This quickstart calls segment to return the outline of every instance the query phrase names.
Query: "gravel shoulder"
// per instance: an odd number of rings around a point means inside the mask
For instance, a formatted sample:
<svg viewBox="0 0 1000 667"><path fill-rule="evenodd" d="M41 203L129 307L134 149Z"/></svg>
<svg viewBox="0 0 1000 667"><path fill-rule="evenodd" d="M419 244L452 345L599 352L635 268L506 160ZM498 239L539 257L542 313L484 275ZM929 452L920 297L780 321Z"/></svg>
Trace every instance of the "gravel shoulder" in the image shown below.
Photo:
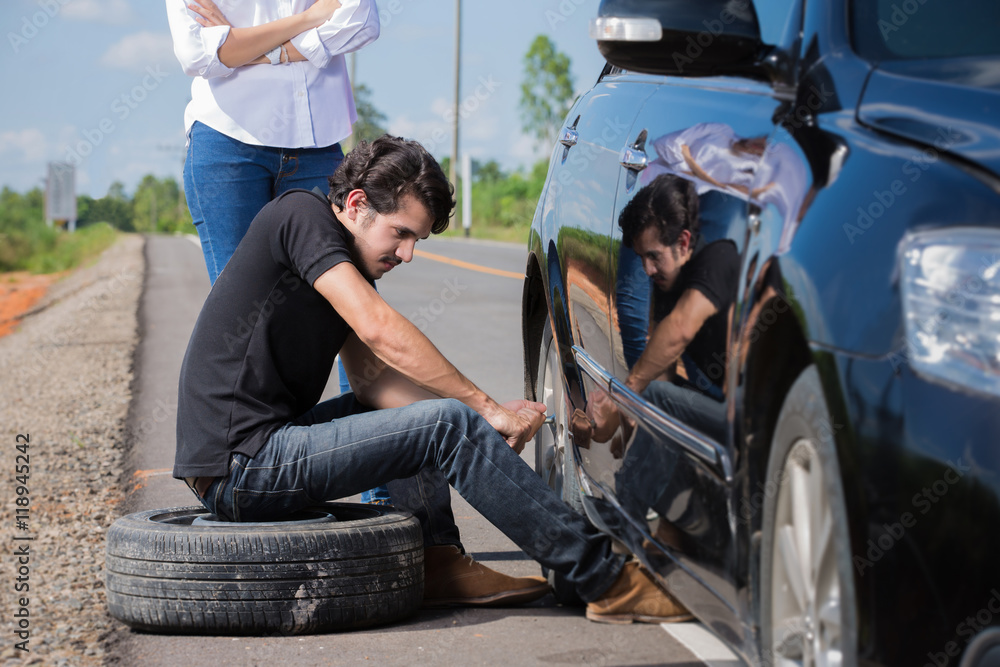
<svg viewBox="0 0 1000 667"><path fill-rule="evenodd" d="M104 533L120 513L125 494L123 463L127 447L126 420L130 404L134 354L139 337L137 310L144 283L144 238L130 234L121 238L91 266L81 268L53 286L34 313L23 320L17 331L0 339L0 416L4 443L0 529L4 565L0 585L0 665L100 665L105 660L101 643L119 624L107 615L103 586ZM28 476L17 479L18 452L18 434L28 435Z"/></svg>

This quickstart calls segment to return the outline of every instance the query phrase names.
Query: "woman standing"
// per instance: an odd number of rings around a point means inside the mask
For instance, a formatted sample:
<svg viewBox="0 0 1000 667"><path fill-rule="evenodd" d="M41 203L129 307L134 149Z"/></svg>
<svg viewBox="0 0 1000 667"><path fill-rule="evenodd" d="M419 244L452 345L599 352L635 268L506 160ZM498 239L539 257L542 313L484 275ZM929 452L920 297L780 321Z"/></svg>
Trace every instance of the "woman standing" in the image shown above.
<svg viewBox="0 0 1000 667"><path fill-rule="evenodd" d="M219 0L217 4L211 0L165 0L175 53L185 72L194 78L185 120L188 147L184 170L185 196L202 245L210 279L213 284L259 210L274 197L291 188L326 188L328 178L343 158L339 142L350 135L356 112L344 56L377 39L379 32L378 10L373 0Z"/></svg>

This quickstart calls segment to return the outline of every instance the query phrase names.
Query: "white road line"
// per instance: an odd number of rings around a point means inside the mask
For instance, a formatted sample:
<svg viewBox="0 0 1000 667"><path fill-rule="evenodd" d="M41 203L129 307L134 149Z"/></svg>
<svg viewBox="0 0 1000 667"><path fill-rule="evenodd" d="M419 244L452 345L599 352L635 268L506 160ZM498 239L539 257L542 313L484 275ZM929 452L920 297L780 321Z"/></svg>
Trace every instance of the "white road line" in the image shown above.
<svg viewBox="0 0 1000 667"><path fill-rule="evenodd" d="M199 237L196 235L188 234L184 234L185 238L193 243L200 249L201 245Z"/></svg>
<svg viewBox="0 0 1000 667"><path fill-rule="evenodd" d="M744 667L744 663L718 638L702 624L693 623L682 623L660 624L663 629L709 667Z"/></svg>

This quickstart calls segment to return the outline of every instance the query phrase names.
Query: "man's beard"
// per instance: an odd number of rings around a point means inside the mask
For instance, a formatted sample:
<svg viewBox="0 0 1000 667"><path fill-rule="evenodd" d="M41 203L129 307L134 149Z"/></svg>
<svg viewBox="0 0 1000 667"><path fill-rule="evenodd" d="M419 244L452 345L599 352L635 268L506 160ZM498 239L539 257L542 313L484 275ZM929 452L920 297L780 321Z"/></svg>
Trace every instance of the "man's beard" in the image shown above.
<svg viewBox="0 0 1000 667"><path fill-rule="evenodd" d="M349 252L352 262L357 270L361 273L364 278L370 282L374 282L375 278L371 273L365 263L359 246L363 244L358 242L357 238L349 231L346 238L348 252Z"/></svg>

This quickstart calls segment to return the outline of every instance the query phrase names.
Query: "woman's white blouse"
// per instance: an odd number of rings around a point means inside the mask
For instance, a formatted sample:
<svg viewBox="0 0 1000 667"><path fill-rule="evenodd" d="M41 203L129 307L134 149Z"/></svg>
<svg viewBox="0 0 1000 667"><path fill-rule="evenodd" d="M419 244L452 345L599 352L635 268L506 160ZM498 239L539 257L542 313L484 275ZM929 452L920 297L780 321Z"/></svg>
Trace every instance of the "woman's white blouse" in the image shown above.
<svg viewBox="0 0 1000 667"><path fill-rule="evenodd" d="M276 65L251 65L230 69L219 60L218 50L228 37L230 26L203 27L194 20L195 14L188 9L186 0L165 0L175 53L185 72L194 78L191 91L192 98L185 111L186 133L197 120L228 136L248 144L289 148L324 147L342 140L350 134L356 113L344 56L375 40L379 34L379 12L373 0L345 0L326 23L292 38L291 42L308 60ZM305 11L315 0L215 0L216 5L234 27L251 27Z"/></svg>

